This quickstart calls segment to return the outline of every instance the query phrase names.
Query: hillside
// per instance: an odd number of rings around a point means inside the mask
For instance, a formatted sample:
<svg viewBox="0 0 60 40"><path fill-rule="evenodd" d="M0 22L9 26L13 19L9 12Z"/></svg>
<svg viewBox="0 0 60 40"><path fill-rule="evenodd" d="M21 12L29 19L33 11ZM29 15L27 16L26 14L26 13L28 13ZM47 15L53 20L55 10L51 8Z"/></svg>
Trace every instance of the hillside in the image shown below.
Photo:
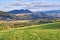
<svg viewBox="0 0 60 40"><path fill-rule="evenodd" d="M59 18L60 20L60 10L56 10L46 11L39 12L41 11L37 12L33 12L27 9L27 10L22 9L20 10L13 10L8 12L9 14L13 14L19 17L20 19L25 20L32 20L44 18L42 19L46 18L44 19L50 19ZM56 13L57 13L57 14L56 15Z"/></svg>
<svg viewBox="0 0 60 40"><path fill-rule="evenodd" d="M60 12L57 10L58 11L54 10L53 12L49 11L41 12L33 12L29 10L25 10L21 9L22 10L13 10L8 12L4 12L0 11L0 19L3 20L1 19L6 20L6 19L9 20L33 20L42 19L46 19L51 20L52 18L52 20L56 18L56 19L60 19L59 15L60 17ZM57 13L57 14L56 15L56 13Z"/></svg>
<svg viewBox="0 0 60 40"><path fill-rule="evenodd" d="M42 11L42 13L47 14L45 15L56 17L60 18L60 10L52 10L48 11Z"/></svg>
<svg viewBox="0 0 60 40"><path fill-rule="evenodd" d="M10 14L6 12L0 11L0 20L17 20L19 18L14 15Z"/></svg>
<svg viewBox="0 0 60 40"><path fill-rule="evenodd" d="M15 15L21 19L24 20L31 20L42 19L54 19L56 17L45 15L47 14L41 13L28 13L24 14L23 13L19 14L13 14Z"/></svg>
<svg viewBox="0 0 60 40"><path fill-rule="evenodd" d="M45 24L33 26L25 27L21 28L17 28L3 31L0 31L0 40L60 40L60 24L59 26L60 23L51 23L49 24ZM52 30L52 28L53 28L53 29ZM57 28L57 29L56 30L56 28Z"/></svg>

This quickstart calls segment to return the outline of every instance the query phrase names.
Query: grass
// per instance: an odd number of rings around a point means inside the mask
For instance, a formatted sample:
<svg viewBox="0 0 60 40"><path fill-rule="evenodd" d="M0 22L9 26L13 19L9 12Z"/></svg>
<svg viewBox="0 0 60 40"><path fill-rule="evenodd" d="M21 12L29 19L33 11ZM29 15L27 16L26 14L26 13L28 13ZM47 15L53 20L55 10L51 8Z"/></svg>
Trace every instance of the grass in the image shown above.
<svg viewBox="0 0 60 40"><path fill-rule="evenodd" d="M39 25L31 26L27 27L29 26L21 28L16 28L8 30L0 31L0 40L60 40L60 22L56 23L52 23Z"/></svg>

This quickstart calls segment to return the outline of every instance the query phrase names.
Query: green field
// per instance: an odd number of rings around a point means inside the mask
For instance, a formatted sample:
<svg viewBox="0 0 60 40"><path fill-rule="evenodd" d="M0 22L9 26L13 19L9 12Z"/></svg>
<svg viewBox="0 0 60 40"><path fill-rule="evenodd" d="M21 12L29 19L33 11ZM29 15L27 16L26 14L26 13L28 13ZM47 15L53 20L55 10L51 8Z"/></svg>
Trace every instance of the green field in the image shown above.
<svg viewBox="0 0 60 40"><path fill-rule="evenodd" d="M60 40L60 22L56 23L51 23L38 25L30 26L20 28L16 28L7 30L0 31L0 40Z"/></svg>

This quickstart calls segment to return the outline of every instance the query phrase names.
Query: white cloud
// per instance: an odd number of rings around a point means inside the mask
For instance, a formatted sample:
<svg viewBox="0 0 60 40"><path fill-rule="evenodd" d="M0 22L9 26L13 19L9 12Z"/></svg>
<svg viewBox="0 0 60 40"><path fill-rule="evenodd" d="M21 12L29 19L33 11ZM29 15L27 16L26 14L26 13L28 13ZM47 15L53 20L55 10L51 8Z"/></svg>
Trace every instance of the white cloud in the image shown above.
<svg viewBox="0 0 60 40"><path fill-rule="evenodd" d="M25 2L19 1L15 0L17 1L13 1L10 3L11 2L7 3L3 2L4 3L0 3L0 10L7 11L17 9L29 9L34 11L45 10L58 9L59 9L60 5L60 4L53 3L43 2Z"/></svg>

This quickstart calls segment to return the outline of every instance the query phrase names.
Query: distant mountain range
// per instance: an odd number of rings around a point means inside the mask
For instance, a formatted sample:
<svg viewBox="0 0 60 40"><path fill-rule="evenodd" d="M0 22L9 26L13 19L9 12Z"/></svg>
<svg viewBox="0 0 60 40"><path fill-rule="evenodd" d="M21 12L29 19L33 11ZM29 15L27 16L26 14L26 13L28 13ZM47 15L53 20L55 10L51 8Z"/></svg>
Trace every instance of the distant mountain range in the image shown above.
<svg viewBox="0 0 60 40"><path fill-rule="evenodd" d="M20 10L13 10L8 12L8 13L15 14L26 13L31 13L33 12L27 9L26 10L22 9Z"/></svg>
<svg viewBox="0 0 60 40"><path fill-rule="evenodd" d="M51 10L49 11L41 11L44 13L60 13L60 10Z"/></svg>
<svg viewBox="0 0 60 40"><path fill-rule="evenodd" d="M47 15L50 16L59 17L60 19L60 10L53 10L49 11L42 11L42 13Z"/></svg>
<svg viewBox="0 0 60 40"><path fill-rule="evenodd" d="M41 12L40 10L39 12L33 12L29 10L23 10L22 8L21 10L13 10L8 12L3 12L3 11L0 11L0 20L35 20L35 19L41 19L42 18L42 19L54 19L54 18L60 18L60 10L43 11ZM16 16L18 14L19 16ZM22 14L20 15L20 14ZM21 15L23 15L21 16ZM27 13L27 14L26 14Z"/></svg>

